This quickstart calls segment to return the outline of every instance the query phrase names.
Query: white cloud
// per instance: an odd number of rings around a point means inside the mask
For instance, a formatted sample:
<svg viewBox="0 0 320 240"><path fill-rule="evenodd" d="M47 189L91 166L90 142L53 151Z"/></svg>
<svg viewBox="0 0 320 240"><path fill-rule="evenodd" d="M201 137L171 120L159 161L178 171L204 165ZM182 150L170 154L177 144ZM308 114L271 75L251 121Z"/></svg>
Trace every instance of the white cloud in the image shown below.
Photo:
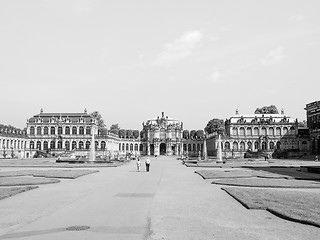
<svg viewBox="0 0 320 240"><path fill-rule="evenodd" d="M190 31L185 33L174 41L166 44L163 50L158 56L155 60L154 63L156 65L165 65L169 66L191 55L194 50L200 47L204 36L203 36L202 32L201 32L197 30L193 31Z"/></svg>
<svg viewBox="0 0 320 240"><path fill-rule="evenodd" d="M281 46L279 46L271 51L270 53L260 60L260 63L263 65L267 65L276 64L282 62L285 57L284 52L283 54L284 48Z"/></svg>
<svg viewBox="0 0 320 240"><path fill-rule="evenodd" d="M222 75L220 71L216 68L214 68L214 69L211 75L210 76L210 80L211 78L212 82L216 82L220 80Z"/></svg>

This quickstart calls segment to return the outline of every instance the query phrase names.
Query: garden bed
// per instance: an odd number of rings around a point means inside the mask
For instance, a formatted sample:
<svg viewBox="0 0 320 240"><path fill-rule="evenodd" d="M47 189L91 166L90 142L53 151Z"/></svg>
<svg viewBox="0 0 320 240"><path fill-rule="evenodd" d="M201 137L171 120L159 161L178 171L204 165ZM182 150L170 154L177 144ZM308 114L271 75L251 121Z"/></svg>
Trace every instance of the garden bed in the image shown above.
<svg viewBox="0 0 320 240"><path fill-rule="evenodd" d="M5 198L10 197L17 194L28 191L34 189L39 188L36 186L29 186L27 187L1 187L0 190L0 200Z"/></svg>

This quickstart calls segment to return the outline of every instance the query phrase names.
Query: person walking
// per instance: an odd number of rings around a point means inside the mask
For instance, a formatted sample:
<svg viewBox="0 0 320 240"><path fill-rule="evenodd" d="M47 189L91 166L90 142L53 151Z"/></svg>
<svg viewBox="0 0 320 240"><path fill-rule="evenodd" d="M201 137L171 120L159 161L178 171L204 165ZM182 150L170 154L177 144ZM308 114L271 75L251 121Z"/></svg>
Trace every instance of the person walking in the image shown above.
<svg viewBox="0 0 320 240"><path fill-rule="evenodd" d="M136 166L137 164L137 171L140 172L141 164L139 157L137 160Z"/></svg>
<svg viewBox="0 0 320 240"><path fill-rule="evenodd" d="M148 157L145 161L146 167L146 171L149 172L150 166L150 160Z"/></svg>

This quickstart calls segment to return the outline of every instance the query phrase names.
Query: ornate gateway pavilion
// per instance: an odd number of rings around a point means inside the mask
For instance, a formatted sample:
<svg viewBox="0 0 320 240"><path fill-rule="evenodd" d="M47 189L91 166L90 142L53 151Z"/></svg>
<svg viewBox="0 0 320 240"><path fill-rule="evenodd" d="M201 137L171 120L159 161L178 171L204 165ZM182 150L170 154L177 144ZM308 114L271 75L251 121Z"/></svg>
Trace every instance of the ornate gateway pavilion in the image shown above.
<svg viewBox="0 0 320 240"><path fill-rule="evenodd" d="M143 148L139 150L145 155L178 155L182 154L182 141L183 123L177 120L172 119L167 116L165 117L162 111L162 116L155 119L151 119L146 121L146 123L143 122L143 128L140 134L142 147Z"/></svg>

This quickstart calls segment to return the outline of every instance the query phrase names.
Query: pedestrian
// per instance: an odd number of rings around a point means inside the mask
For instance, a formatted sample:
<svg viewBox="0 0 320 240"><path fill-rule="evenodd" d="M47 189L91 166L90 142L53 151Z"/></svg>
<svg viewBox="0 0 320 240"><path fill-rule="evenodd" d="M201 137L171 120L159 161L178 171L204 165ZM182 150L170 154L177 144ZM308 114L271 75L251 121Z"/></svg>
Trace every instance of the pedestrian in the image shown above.
<svg viewBox="0 0 320 240"><path fill-rule="evenodd" d="M147 157L145 162L146 166L146 171L149 172L150 166L150 159L148 158Z"/></svg>
<svg viewBox="0 0 320 240"><path fill-rule="evenodd" d="M137 171L140 172L141 164L139 157L136 164L137 166Z"/></svg>
<svg viewBox="0 0 320 240"><path fill-rule="evenodd" d="M318 161L318 155L316 155L315 160L317 163Z"/></svg>

